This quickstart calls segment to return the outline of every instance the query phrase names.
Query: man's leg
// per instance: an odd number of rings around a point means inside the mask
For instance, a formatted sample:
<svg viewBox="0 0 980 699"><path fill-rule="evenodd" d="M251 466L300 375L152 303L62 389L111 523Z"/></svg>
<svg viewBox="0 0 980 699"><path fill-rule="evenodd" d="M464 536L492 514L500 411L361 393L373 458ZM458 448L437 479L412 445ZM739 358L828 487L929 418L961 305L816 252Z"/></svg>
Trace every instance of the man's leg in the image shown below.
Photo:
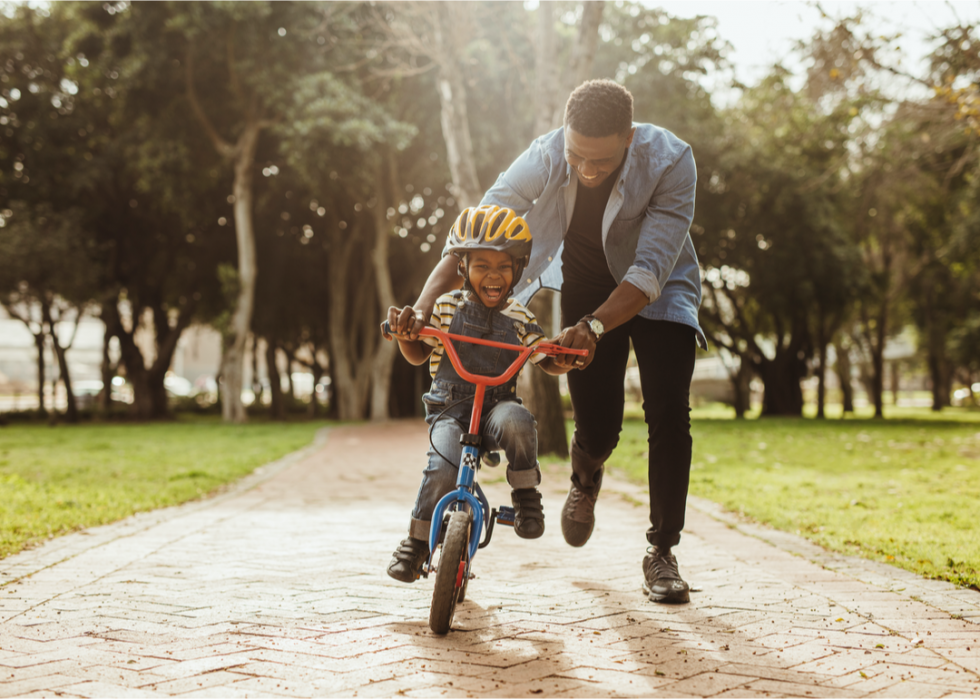
<svg viewBox="0 0 980 699"><path fill-rule="evenodd" d="M428 541L433 510L441 497L455 488L462 447L458 441L463 429L454 419L444 419L436 422L431 432L432 441L428 454L428 464L424 472L413 511L408 537L399 544L387 569L389 576L403 582L413 582L418 578L421 568L429 553Z"/></svg>
<svg viewBox="0 0 980 699"><path fill-rule="evenodd" d="M678 573L676 561L669 550L679 542L684 523L692 450L689 396L695 358L696 342L694 328L678 323L635 318L630 328L641 379L644 401L643 408L648 430L649 453L648 472L650 495L650 527L646 534L652 549L643 564L651 599L666 602L688 602L688 588Z"/></svg>
<svg viewBox="0 0 980 699"><path fill-rule="evenodd" d="M573 546L583 546L590 538L594 525L594 507L601 485L604 463L617 444L622 426L625 393L624 382L630 344L628 324L607 332L596 346L594 359L584 371L574 369L566 375L574 414L575 428L571 446L572 484L562 514L562 530L566 542ZM563 310L563 324L568 326L567 320L576 316ZM592 310L583 310L582 315Z"/></svg>
<svg viewBox="0 0 980 699"><path fill-rule="evenodd" d="M517 402L505 401L497 404L490 410L485 420L484 445L488 450L503 449L508 462L507 479L512 488L512 500L515 510L515 531L521 538L532 539L540 537L544 531L544 515L540 494L536 487L542 482L537 456L536 422L529 410Z"/></svg>

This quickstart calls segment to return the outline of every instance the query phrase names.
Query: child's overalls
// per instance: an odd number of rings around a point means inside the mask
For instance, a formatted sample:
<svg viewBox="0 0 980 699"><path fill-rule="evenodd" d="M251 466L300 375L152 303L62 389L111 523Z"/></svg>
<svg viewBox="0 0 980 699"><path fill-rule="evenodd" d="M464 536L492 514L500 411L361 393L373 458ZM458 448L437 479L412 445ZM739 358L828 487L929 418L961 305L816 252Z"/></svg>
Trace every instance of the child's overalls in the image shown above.
<svg viewBox="0 0 980 699"><path fill-rule="evenodd" d="M468 430L476 386L460 378L447 356L443 356L429 392L423 396L428 422L431 427L431 445L411 521L410 536L416 539L428 540L432 513L439 499L455 488L462 448L458 438ZM522 405L516 395L516 376L502 386L486 388L480 431L483 450L503 450L507 460L507 480L513 489L535 488L541 480L537 457L536 423L532 414ZM450 333L517 345L528 331L544 334L537 325L522 323L476 301L465 299L466 292L456 292L457 308L449 328ZM518 352L457 341L455 347L465 369L477 375L498 376L503 373L518 356Z"/></svg>

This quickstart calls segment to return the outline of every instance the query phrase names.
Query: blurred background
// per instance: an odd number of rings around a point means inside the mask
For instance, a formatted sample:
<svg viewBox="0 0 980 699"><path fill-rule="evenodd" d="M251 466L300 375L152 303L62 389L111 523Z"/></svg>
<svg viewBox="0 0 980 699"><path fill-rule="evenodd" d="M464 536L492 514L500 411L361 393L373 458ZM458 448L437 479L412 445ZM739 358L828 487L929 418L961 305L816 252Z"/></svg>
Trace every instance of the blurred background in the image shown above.
<svg viewBox="0 0 980 699"><path fill-rule="evenodd" d="M698 165L697 211L691 233L702 264L704 300L701 317L711 348L700 354L691 393L696 403L722 403L734 415L843 415L863 407L881 417L885 405L977 406L980 389L980 41L976 3L666 3L612 2L57 3L7 4L0 9L0 411L10 419L56 413L69 422L97 415L159 419L178 411L217 412L237 423L255 414L371 419L419 415L428 372L399 360L377 330L388 306L412 303L437 260L449 226L537 136L560 126L565 97L582 80L602 76L622 82L635 96L635 119L664 126L692 145ZM559 386L525 380L525 394L539 414L562 400ZM533 309L556 332L553 292L539 293ZM638 378L626 379L638 399Z"/></svg>

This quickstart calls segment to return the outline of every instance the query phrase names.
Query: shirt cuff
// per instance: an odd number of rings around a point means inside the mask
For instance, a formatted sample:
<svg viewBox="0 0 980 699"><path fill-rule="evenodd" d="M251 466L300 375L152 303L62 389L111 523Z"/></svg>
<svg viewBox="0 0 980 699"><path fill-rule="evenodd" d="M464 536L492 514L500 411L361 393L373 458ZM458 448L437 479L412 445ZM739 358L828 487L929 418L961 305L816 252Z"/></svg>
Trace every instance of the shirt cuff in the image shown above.
<svg viewBox="0 0 980 699"><path fill-rule="evenodd" d="M651 303L657 300L661 294L661 287L659 281L654 273L634 265L629 268L623 280L630 283L645 294Z"/></svg>

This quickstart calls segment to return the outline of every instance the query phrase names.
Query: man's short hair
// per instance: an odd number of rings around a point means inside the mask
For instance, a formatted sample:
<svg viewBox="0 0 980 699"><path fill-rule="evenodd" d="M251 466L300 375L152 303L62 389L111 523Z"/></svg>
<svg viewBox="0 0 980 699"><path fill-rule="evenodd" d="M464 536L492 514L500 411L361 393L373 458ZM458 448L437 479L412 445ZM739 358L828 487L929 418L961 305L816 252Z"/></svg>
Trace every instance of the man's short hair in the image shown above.
<svg viewBox="0 0 980 699"><path fill-rule="evenodd" d="M586 137L597 138L628 133L632 125L633 111L633 97L625 87L609 79L598 79L584 82L571 93L566 104L564 120L565 126Z"/></svg>

